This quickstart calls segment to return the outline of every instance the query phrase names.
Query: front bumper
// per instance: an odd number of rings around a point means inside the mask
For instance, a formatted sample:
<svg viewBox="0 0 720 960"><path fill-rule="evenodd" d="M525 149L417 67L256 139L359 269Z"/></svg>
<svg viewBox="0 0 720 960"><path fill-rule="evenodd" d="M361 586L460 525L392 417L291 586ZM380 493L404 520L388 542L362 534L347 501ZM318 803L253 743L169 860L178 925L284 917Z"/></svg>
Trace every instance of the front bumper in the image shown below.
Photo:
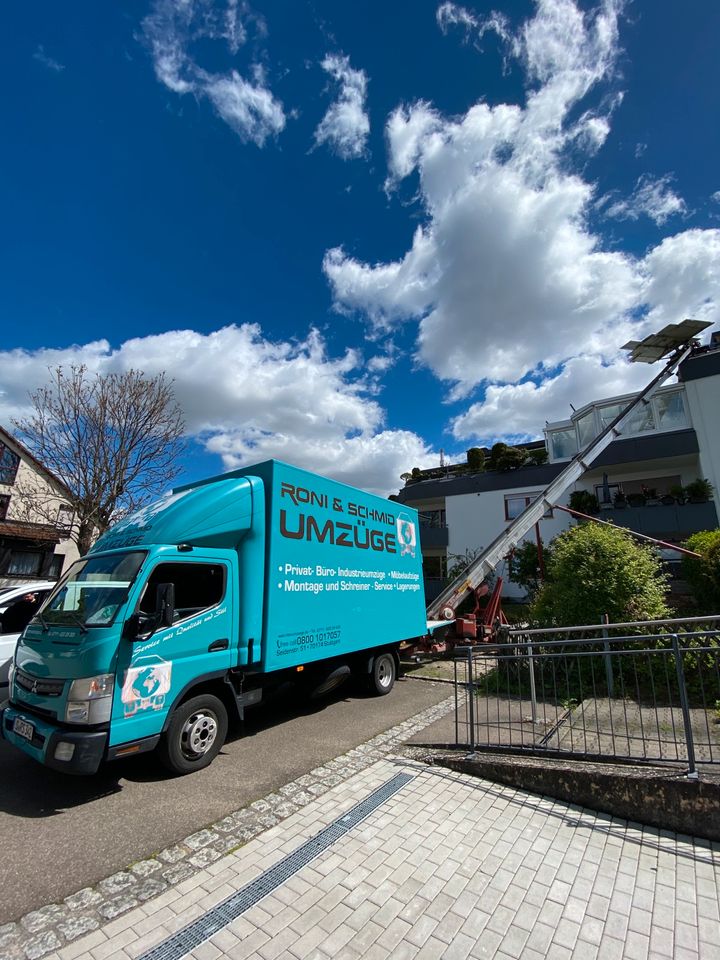
<svg viewBox="0 0 720 960"><path fill-rule="evenodd" d="M94 774L98 769L105 755L108 737L107 731L89 731L60 728L43 720L31 712L9 706L0 712L0 732L3 738L40 763L52 769L65 773L79 775ZM31 740L16 733L14 728L16 718L32 726L33 735ZM73 746L72 755L66 760L56 758L56 752L59 744L69 744ZM66 755L70 752L68 747L63 747L60 755Z"/></svg>

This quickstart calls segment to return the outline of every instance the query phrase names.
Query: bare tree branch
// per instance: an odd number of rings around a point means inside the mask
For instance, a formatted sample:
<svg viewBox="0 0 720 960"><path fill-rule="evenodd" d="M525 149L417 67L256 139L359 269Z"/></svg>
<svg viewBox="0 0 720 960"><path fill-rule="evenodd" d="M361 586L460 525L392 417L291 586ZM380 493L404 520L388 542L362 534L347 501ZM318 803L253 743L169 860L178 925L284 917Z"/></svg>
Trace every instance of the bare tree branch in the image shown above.
<svg viewBox="0 0 720 960"><path fill-rule="evenodd" d="M81 554L87 552L95 535L103 533L110 524L147 502L169 484L181 472L178 459L184 448L184 422L170 381L162 374L148 379L140 370L90 376L84 366L72 366L67 374L61 366L51 371L51 384L30 394L32 413L27 417L13 422L22 440L47 469L67 486L77 521L76 538ZM44 514L44 501L39 492L30 488L19 492L37 514Z"/></svg>

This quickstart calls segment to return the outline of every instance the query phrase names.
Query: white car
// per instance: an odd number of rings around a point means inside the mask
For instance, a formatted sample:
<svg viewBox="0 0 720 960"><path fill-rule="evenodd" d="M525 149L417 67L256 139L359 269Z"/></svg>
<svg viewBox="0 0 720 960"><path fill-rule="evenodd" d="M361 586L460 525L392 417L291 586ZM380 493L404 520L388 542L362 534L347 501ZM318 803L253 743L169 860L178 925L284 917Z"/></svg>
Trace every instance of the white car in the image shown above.
<svg viewBox="0 0 720 960"><path fill-rule="evenodd" d="M55 586L55 581L44 580L15 585L0 587L0 700L4 700L7 693L8 671L18 638L26 626Z"/></svg>

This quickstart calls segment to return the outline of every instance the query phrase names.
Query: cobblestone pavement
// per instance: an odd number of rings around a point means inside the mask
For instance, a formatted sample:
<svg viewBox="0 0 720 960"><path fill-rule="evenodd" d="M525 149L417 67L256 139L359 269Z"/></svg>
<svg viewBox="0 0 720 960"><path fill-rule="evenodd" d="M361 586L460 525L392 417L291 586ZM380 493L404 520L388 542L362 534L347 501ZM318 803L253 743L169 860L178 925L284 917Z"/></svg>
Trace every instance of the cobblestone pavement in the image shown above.
<svg viewBox="0 0 720 960"><path fill-rule="evenodd" d="M403 754L402 740L453 706L449 700L289 785L274 795L188 839L181 845L83 892L1 929L3 957L57 960L135 960L253 884L260 895L185 951L183 944L166 958L187 956L202 960L287 957L291 960L382 960L480 957L565 960L718 957L720 939L719 889L720 845L656 830L468 776L425 765ZM350 819L357 804L402 771L411 778L354 826ZM332 839L275 885L264 879L329 832Z"/></svg>
<svg viewBox="0 0 720 960"><path fill-rule="evenodd" d="M74 892L61 903L53 903L27 914L17 922L0 925L0 960L38 960L122 915L192 877L218 860L229 851L236 849L287 818L354 774L370 766L379 758L398 752L405 740L454 709L454 697L450 697L440 703L414 716L341 756L282 787L277 791L163 850L153 858L135 863L107 878L94 887Z"/></svg>

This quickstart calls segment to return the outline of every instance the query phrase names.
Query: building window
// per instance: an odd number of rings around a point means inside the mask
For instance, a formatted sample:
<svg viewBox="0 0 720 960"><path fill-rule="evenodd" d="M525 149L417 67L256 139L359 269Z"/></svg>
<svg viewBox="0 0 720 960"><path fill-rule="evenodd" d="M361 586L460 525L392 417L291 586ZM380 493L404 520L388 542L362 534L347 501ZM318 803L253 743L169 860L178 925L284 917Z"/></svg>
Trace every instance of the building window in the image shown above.
<svg viewBox="0 0 720 960"><path fill-rule="evenodd" d="M504 501L505 515L505 519L509 521L516 519L526 508L538 498L539 493L532 493L530 494L522 493L506 495ZM543 515L544 518L552 518L553 514L551 508L549 508Z"/></svg>
<svg viewBox="0 0 720 960"><path fill-rule="evenodd" d="M447 579L447 560L446 556L429 556L423 558L423 576L427 579Z"/></svg>
<svg viewBox="0 0 720 960"><path fill-rule="evenodd" d="M60 554L53 554L47 572L47 579L59 579L61 574L64 560L64 555Z"/></svg>
<svg viewBox="0 0 720 960"><path fill-rule="evenodd" d="M56 522L59 532L67 536L71 530L74 513L73 509L68 504L59 504Z"/></svg>
<svg viewBox="0 0 720 960"><path fill-rule="evenodd" d="M422 510L419 514L419 518L421 525L433 528L446 528L446 511L443 509L434 509L432 510Z"/></svg>
<svg viewBox="0 0 720 960"><path fill-rule="evenodd" d="M3 443L0 440L0 483L12 485L15 481L19 463L19 457Z"/></svg>
<svg viewBox="0 0 720 960"><path fill-rule="evenodd" d="M7 517L8 510L10 502L10 495L0 495L0 520L5 520Z"/></svg>
<svg viewBox="0 0 720 960"><path fill-rule="evenodd" d="M683 400L682 392L675 392L656 397L654 403L657 417L658 429L663 430L671 430L682 429L688 425L687 417Z"/></svg>
<svg viewBox="0 0 720 960"><path fill-rule="evenodd" d="M579 449L583 449L590 444L597 434L595 415L594 408L578 419L576 423Z"/></svg>
<svg viewBox="0 0 720 960"><path fill-rule="evenodd" d="M35 576L39 575L44 554L40 551L11 551L7 572L9 575L28 576Z"/></svg>
<svg viewBox="0 0 720 960"><path fill-rule="evenodd" d="M578 451L576 433L574 428L569 428L565 429L552 431L549 435L552 457L553 460L557 460L570 459L576 455Z"/></svg>

